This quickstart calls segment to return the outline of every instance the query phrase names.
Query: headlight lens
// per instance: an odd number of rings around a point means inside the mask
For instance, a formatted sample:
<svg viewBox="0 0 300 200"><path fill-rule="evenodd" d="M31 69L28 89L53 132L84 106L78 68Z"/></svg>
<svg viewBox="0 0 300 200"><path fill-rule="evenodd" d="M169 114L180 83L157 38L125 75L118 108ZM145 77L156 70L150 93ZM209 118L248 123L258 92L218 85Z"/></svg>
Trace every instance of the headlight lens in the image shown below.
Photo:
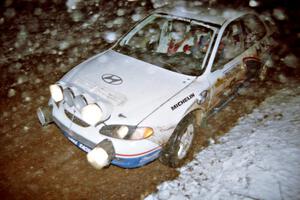
<svg viewBox="0 0 300 200"><path fill-rule="evenodd" d="M127 126L125 125L107 125L109 126L105 126L100 130L100 134L101 134L115 138L121 139L136 140L144 139L150 137L154 132L152 128L146 127Z"/></svg>
<svg viewBox="0 0 300 200"><path fill-rule="evenodd" d="M62 88L58 85L56 84L52 84L54 85L50 85L49 89L50 88L51 97L55 102L59 102L63 100L63 93Z"/></svg>
<svg viewBox="0 0 300 200"><path fill-rule="evenodd" d="M94 104L89 104L82 108L81 112L82 118L83 120L91 125L94 125L98 123L102 119L103 113L101 109L98 105Z"/></svg>

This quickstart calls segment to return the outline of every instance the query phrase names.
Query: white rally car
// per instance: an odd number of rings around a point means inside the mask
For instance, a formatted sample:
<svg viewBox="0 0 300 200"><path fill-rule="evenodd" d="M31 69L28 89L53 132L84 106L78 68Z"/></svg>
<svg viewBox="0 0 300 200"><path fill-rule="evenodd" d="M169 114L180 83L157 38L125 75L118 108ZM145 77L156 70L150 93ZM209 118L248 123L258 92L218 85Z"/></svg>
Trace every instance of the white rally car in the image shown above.
<svg viewBox="0 0 300 200"><path fill-rule="evenodd" d="M234 95L244 81L256 76L264 76L269 58L269 50L275 44L271 36L273 32L270 27L271 21L263 21L254 13L243 11L178 7L159 9L136 25L111 48L91 58L75 67L56 83L50 86L51 97L47 107L38 108L37 114L42 126L54 122L59 127L70 141L87 153L87 161L96 168L100 169L111 164L126 168L133 168L142 166L158 158L165 164L172 167L180 166L184 161L191 146L195 133L202 133L198 129L202 121L225 105Z"/></svg>

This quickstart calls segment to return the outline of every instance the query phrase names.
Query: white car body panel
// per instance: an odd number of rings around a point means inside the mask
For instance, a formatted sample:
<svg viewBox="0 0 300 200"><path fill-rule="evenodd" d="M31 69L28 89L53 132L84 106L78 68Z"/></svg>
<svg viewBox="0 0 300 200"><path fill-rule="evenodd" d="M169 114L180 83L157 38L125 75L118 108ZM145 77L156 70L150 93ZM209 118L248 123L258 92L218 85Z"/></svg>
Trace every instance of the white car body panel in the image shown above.
<svg viewBox="0 0 300 200"><path fill-rule="evenodd" d="M104 114L103 120L94 126L83 127L77 124L64 113L67 111L77 118L82 119L80 111L73 106L68 106L64 101L57 103L50 99L49 104L52 108L52 113L55 123L61 128L68 139L84 151L88 152L104 139L108 139L112 142L116 155L112 163L127 168L142 166L158 157L161 149L171 136L179 122L190 112L200 109L204 113L220 103L220 98L233 81L243 79L245 74L243 59L249 57L259 57L257 49L261 49L266 52L269 41L267 37L269 33L262 39L267 45L261 46L258 41L252 46L226 63L222 68L211 73L224 31L231 22L247 13L241 12L235 12L230 15L224 11L220 16L210 14L207 10L196 12L178 8L168 11L164 9L159 10L154 13L174 15L180 18L186 18L192 21L199 20L196 24L201 25L208 22L219 26L213 27L209 24L202 25L213 30L213 35L201 68L206 70L199 76L191 76L171 71L117 52L111 49L99 54L80 64L67 73L58 83L63 88L70 87L76 95L84 95L88 103L95 103L99 105ZM100 134L101 128L110 125L122 125L142 127L151 127L155 133L149 138L137 140L119 139ZM204 98L202 92L208 93ZM134 36L129 34L128 38Z"/></svg>
<svg viewBox="0 0 300 200"><path fill-rule="evenodd" d="M206 76L200 76L200 77L179 93L175 97L171 99L167 102L158 110L153 113L143 121L140 125L143 126L149 125L157 128L158 132L152 137L148 139L155 142L155 143L162 144L166 143L170 136L172 134L178 123L182 118L190 112L193 106L200 107L197 103L197 101L203 99L200 95L201 92L210 88L208 80ZM189 99L174 109L171 108L180 102L185 99L185 98ZM209 98L204 99L208 101ZM204 100L201 101L204 102Z"/></svg>
<svg viewBox="0 0 300 200"><path fill-rule="evenodd" d="M110 124L121 124L125 123L129 125L137 125L143 118L151 113L163 103L189 84L196 78L189 76L173 72L167 70L122 54L110 50L96 57L83 65L80 65L73 70L71 74L68 74L60 80L66 85L70 85L82 89L82 92L90 93L93 96L95 101L100 101L104 99L107 103L109 107L113 107L110 119L105 123ZM100 77L105 74L113 74L119 76L124 81L118 85L107 84ZM118 117L119 113L127 117L123 118Z"/></svg>

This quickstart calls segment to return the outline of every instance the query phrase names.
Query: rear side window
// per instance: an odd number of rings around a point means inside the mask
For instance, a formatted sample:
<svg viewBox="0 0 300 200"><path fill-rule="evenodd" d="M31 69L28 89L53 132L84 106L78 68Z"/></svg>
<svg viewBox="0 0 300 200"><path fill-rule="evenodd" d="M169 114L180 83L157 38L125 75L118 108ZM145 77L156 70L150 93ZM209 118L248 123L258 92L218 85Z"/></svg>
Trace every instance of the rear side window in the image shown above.
<svg viewBox="0 0 300 200"><path fill-rule="evenodd" d="M244 44L242 38L242 30L239 21L234 21L236 22L231 23L225 30L222 37L214 63L212 67L212 72L223 68L225 64L229 62L244 51Z"/></svg>
<svg viewBox="0 0 300 200"><path fill-rule="evenodd" d="M263 38L266 34L266 29L262 21L255 15L246 15L241 19L242 27L244 32L245 48L249 48L251 46L257 41Z"/></svg>

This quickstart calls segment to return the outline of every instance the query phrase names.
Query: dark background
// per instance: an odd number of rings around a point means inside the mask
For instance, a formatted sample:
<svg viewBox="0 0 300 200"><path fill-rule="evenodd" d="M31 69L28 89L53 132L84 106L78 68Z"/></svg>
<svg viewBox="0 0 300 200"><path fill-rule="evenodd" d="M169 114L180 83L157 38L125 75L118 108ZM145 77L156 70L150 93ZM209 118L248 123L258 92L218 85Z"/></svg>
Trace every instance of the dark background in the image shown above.
<svg viewBox="0 0 300 200"><path fill-rule="evenodd" d="M47 103L49 96L48 86L58 80L65 73L75 66L91 56L102 51L112 45L115 40L127 31L136 21L132 19L141 19L155 8L167 3L171 4L175 2L158 0L154 1L96 0L79 2L75 10L68 12L65 1L59 0L6 0L0 2L0 112L0 199L139 199L154 191L159 183L166 180L175 178L178 174L176 170L165 167L157 161L138 169L128 170L112 166L101 171L97 171L88 165L84 153L68 142L54 124L44 128L39 125L35 112L38 107ZM261 101L279 88L288 87L288 82L299 79L299 41L300 35L299 24L299 1L285 0L269 0L267 1L257 1L261 4L253 9L259 13L268 13L276 21L279 32L278 40L280 44L274 55L274 64L271 75L265 83L252 85L250 92L237 98L216 116L209 121L204 133L219 135L225 134L236 122L240 117L252 111ZM202 1L204 6L224 6L238 9L249 8L249 2L241 0L235 1ZM283 14L283 18L278 18L278 13ZM200 137L198 144L203 142Z"/></svg>

